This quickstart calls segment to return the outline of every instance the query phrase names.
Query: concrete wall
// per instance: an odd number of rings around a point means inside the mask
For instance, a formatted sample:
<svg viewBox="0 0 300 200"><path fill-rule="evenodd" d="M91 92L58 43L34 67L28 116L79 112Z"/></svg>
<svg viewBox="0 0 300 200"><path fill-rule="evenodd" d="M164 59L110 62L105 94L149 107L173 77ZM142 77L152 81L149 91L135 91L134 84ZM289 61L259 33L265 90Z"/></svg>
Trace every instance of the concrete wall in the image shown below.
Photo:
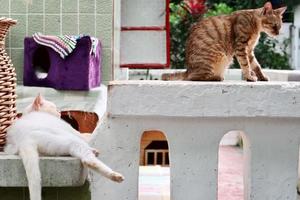
<svg viewBox="0 0 300 200"><path fill-rule="evenodd" d="M0 0L0 16L10 17L18 20L17 26L13 27L7 39L6 44L7 51L11 57L14 65L16 67L18 76L18 83L22 85L23 67L23 40L25 36L30 36L35 32L41 32L45 34L52 34L56 35L63 34L80 34L78 33L89 34L98 37L102 42L104 48L103 61L103 80L106 82L111 79L112 53L112 44L113 20L113 0L32 0L32 4L27 5L24 0Z"/></svg>
<svg viewBox="0 0 300 200"><path fill-rule="evenodd" d="M297 200L297 191L296 193L300 134L299 130L300 106L298 100L300 96L300 84L296 82L261 82L253 83L237 81L233 82L198 82L176 81L171 82L163 81L121 81L110 83L108 95L108 116L102 122L95 133L94 144L97 148L105 149L101 155L102 160L116 170L122 173L125 177L124 183L117 185L107 181L95 173L92 174L91 191L92 200L102 199L107 200L123 199L138 200L138 181L140 150L140 143L143 132L149 130L159 130L166 134L168 140L170 155L171 187L171 200L187 200L217 200L217 192L218 156L219 144L224 135L232 130L240 130L244 132L243 138L244 150L244 176L245 200L265 200L284 199Z"/></svg>

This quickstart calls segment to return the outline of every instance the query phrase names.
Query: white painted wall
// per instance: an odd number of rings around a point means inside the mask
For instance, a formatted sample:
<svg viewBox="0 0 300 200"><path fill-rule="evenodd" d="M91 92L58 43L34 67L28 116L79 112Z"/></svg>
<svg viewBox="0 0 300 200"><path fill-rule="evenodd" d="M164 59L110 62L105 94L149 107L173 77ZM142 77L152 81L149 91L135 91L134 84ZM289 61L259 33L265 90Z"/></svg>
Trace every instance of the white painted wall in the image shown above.
<svg viewBox="0 0 300 200"><path fill-rule="evenodd" d="M121 31L121 64L166 64L166 33L163 29L162 31L144 30L143 31L139 30L140 31ZM165 26L166 9L166 0L122 0L121 3L121 27L140 27L147 28L160 27L160 28Z"/></svg>
<svg viewBox="0 0 300 200"><path fill-rule="evenodd" d="M121 27L161 27L165 26L165 6L166 0L122 0L114 0L114 63L113 80L128 80L128 69L120 68L121 64L166 64L166 36L165 31L121 31Z"/></svg>
<svg viewBox="0 0 300 200"><path fill-rule="evenodd" d="M170 146L171 178L171 200L217 200L218 147L222 137L231 130L241 130L246 133L244 137L244 147L245 200L268 200L281 199L297 200L296 190L300 135L300 83L292 82L260 82L256 83L238 82L193 82L134 81L112 82L109 87L108 95L108 115L95 131L93 145L101 150L101 159L118 171L125 175L125 182L121 184L115 184L92 172L92 181L91 186L92 200L114 200L119 199L138 200L138 174L141 134L147 130L160 130L166 134Z"/></svg>
<svg viewBox="0 0 300 200"><path fill-rule="evenodd" d="M123 0L121 5L122 19L122 26L130 26L128 27L137 26L165 26L165 0L150 0L152 1L146 0Z"/></svg>
<svg viewBox="0 0 300 200"><path fill-rule="evenodd" d="M120 68L120 63L121 63L120 59L121 55L121 30L121 0L114 0L114 11L113 15L114 15L113 21L114 20L113 24L114 28L113 30L114 35L113 40L113 75L112 80L128 80L129 76L128 73L128 69Z"/></svg>
<svg viewBox="0 0 300 200"><path fill-rule="evenodd" d="M292 65L294 69L300 69L300 41L299 43L300 37L300 5L296 6L295 5L294 18L294 25L292 29Z"/></svg>
<svg viewBox="0 0 300 200"><path fill-rule="evenodd" d="M123 31L121 35L121 48L122 46L121 63L124 64L130 64L134 63L136 64L153 63L166 64L166 33L163 31Z"/></svg>

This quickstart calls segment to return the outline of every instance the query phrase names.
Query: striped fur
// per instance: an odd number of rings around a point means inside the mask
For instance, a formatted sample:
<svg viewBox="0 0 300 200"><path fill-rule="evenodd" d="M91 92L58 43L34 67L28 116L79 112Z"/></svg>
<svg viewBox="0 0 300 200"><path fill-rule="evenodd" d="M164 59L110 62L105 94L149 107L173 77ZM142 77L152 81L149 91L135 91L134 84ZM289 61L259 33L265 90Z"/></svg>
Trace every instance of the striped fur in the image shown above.
<svg viewBox="0 0 300 200"><path fill-rule="evenodd" d="M262 8L249 10L243 10L235 12L230 15L216 16L203 19L193 26L188 37L186 45L186 61L187 69L186 73L179 75L164 74L162 78L165 80L171 80L175 78L181 78L181 80L200 81L220 81L224 80L224 71L231 63L234 56L236 57L242 70L244 79L248 81L268 81L269 79L262 71L260 65L256 59L254 53L254 49L259 39L261 32L265 32L272 37L278 35L282 24L282 15L285 11L287 7L279 8L273 11L271 3L267 2Z"/></svg>

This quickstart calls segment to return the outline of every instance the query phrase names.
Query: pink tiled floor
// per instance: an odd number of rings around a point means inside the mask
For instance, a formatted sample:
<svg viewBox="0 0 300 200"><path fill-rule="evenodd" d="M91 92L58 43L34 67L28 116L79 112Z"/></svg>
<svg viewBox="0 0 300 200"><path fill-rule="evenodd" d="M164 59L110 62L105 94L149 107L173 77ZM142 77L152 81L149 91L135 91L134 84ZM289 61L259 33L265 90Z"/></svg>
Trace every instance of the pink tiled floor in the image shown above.
<svg viewBox="0 0 300 200"><path fill-rule="evenodd" d="M221 146L219 152L219 165L218 196L218 200L243 200L243 166L242 161L243 158L242 149L232 146Z"/></svg>
<svg viewBox="0 0 300 200"><path fill-rule="evenodd" d="M219 154L219 173L218 200L243 200L243 171L242 160L243 158L242 151L240 148L232 146L221 146ZM169 179L169 168L164 168L156 166L157 167L141 167L140 170L139 200L170 200L169 191L170 186Z"/></svg>

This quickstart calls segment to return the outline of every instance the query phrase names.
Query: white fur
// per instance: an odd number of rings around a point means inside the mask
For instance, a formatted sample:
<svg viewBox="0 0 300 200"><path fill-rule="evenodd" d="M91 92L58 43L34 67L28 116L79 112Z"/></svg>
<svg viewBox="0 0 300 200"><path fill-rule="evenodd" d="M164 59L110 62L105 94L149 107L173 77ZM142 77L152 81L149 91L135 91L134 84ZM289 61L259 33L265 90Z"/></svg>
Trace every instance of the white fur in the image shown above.
<svg viewBox="0 0 300 200"><path fill-rule="evenodd" d="M114 181L119 182L123 181L124 179L122 175L112 170L94 156L97 154L96 149L91 148L81 135L81 134L64 121L59 118L60 115L54 104L38 96L33 103L25 109L22 117L14 122L7 132L7 144L4 151L9 154L18 154L22 159L27 177L31 200L41 200L41 177L39 167L39 154L54 156L65 155L69 155L80 158L84 165L91 168L106 177Z"/></svg>

